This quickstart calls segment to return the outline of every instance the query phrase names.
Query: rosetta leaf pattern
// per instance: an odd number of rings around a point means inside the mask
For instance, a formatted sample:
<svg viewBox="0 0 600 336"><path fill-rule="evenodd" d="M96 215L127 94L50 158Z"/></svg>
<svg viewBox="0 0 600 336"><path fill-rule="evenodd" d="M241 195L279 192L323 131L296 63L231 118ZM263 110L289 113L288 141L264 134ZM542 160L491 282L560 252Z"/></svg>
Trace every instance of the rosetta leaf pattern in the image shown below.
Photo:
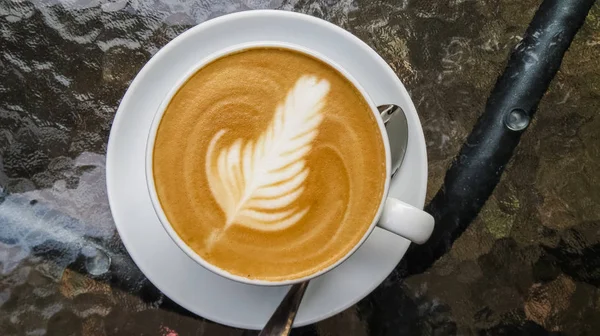
<svg viewBox="0 0 600 336"><path fill-rule="evenodd" d="M206 160L206 170L209 186L214 198L226 216L225 228L234 224L264 231L281 230L297 223L308 211L309 207L301 207L294 204L300 197L306 188L305 183L310 170L306 165L306 157L312 149L312 144L318 133L318 129L323 119L322 111L330 84L325 80L320 80L313 76L302 76L288 93L283 103L278 105L270 123L257 139L238 139L226 146L218 146L227 130L220 130L214 135L209 144Z"/></svg>

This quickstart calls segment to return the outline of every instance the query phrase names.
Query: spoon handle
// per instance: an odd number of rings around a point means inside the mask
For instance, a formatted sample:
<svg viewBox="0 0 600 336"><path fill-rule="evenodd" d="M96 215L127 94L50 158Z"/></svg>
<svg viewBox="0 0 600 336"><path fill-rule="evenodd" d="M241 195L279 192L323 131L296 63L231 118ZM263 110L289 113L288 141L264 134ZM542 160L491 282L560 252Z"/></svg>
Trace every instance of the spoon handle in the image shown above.
<svg viewBox="0 0 600 336"><path fill-rule="evenodd" d="M309 281L305 281L301 283L293 285L288 292L262 330L259 334L259 336L288 336L291 330L293 322L305 291L308 285Z"/></svg>

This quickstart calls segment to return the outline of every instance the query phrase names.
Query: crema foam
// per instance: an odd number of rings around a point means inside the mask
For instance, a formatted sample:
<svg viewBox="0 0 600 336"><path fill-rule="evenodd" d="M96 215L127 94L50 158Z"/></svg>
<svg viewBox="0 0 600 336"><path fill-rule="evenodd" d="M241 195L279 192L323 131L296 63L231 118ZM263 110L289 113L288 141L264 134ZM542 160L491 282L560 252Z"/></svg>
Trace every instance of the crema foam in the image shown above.
<svg viewBox="0 0 600 336"><path fill-rule="evenodd" d="M230 273L247 278L271 281L291 280L314 274L341 259L359 242L370 226L379 207L386 179L385 151L377 122L368 104L352 83L336 70L324 62L299 52L281 48L251 48L222 57L199 69L178 91L167 106L157 131L152 161L154 180L159 201L171 225L184 242L206 261Z"/></svg>

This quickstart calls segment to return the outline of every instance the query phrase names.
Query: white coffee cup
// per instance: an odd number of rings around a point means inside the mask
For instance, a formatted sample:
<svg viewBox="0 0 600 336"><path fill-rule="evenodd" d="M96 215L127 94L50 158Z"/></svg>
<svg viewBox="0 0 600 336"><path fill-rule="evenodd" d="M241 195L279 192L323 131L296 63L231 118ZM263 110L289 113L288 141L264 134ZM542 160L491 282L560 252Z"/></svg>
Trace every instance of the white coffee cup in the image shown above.
<svg viewBox="0 0 600 336"><path fill-rule="evenodd" d="M359 83L344 69L332 61L316 52L300 46L281 42L252 42L233 46L215 53L204 59L187 73L169 93L164 99L156 113L149 133L146 150L146 179L149 192L154 209L161 223L166 231L179 248L183 251L193 260L210 271L229 279L247 284L273 286L288 285L309 280L325 273L336 267L353 254L364 242L375 228L377 226L407 239L418 244L424 243L431 235L434 225L434 220L432 216L420 209L394 198L388 197L391 178L391 163L390 144L385 126L375 104ZM386 179L378 210L369 227L359 242L343 257L331 265L313 274L301 278L279 281L269 281L252 279L232 274L208 262L201 257L180 238L169 222L162 208L157 195L153 175L153 167L152 163L154 144L158 127L165 111L172 98L186 81L202 67L219 58L238 51L258 47L272 47L283 48L306 54L318 59L328 64L352 82L368 103L377 121L379 132L382 138L385 149L386 173Z"/></svg>

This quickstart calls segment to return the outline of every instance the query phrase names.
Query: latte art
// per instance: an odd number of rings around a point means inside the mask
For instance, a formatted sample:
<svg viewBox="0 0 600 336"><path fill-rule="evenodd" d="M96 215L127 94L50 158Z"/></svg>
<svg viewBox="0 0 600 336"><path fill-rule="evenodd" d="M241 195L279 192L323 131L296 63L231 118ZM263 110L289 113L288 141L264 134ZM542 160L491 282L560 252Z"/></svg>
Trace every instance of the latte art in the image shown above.
<svg viewBox="0 0 600 336"><path fill-rule="evenodd" d="M373 111L357 89L339 72L324 62L296 51L274 48L254 48L227 55L204 66L189 78L172 97L164 112L156 133L152 161L154 184L160 205L171 226L180 238L205 261L225 271L245 278L272 281L297 279L318 272L342 259L364 236L377 212L384 190L386 176L385 151Z"/></svg>
<svg viewBox="0 0 600 336"><path fill-rule="evenodd" d="M233 224L243 225L258 230L267 231L282 230L296 223L305 215L309 208L300 208L293 205L305 189L304 183L310 171L306 165L305 156L310 152L313 140L318 135L318 129L323 117L321 113L325 97L329 89L329 83L324 80L319 81L314 77L305 76L300 78L287 96L285 102L277 107L272 120L266 129L256 141L237 139L232 145L215 153L215 149L226 130L221 130L211 139L206 156L206 171L210 189L215 199L226 215L225 228Z"/></svg>

